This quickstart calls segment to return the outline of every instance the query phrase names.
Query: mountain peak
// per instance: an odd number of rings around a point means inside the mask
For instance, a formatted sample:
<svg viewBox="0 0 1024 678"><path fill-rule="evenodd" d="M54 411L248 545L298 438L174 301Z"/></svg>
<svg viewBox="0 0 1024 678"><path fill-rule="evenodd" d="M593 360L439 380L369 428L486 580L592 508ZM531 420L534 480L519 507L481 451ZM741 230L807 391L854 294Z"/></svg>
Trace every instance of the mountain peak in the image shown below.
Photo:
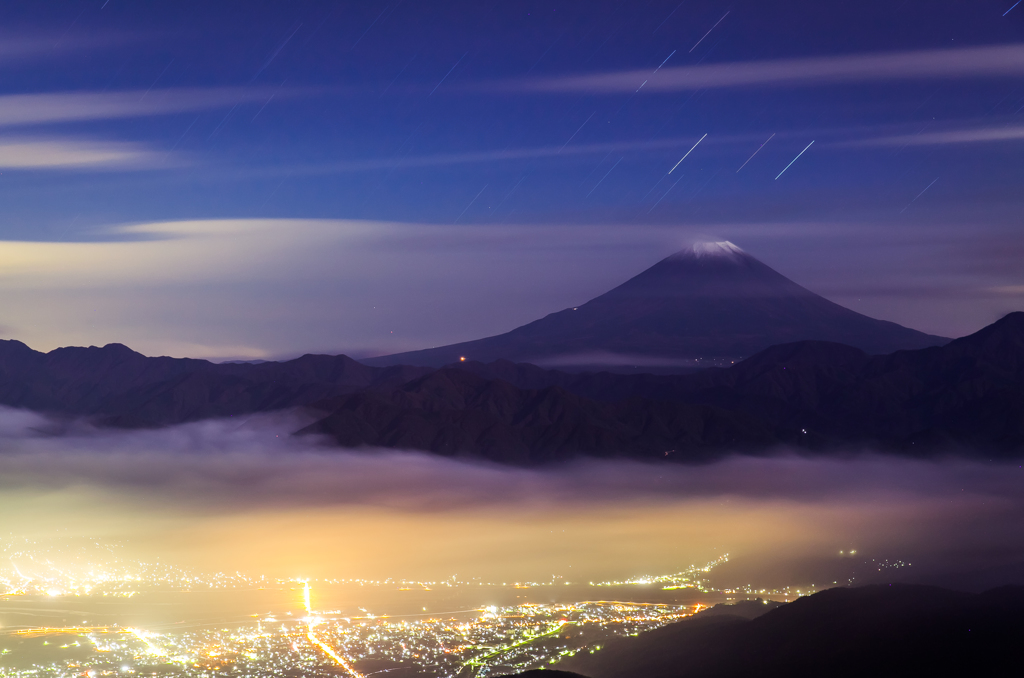
<svg viewBox="0 0 1024 678"><path fill-rule="evenodd" d="M370 359L371 366L403 363L445 365L464 358L486 362L500 358L545 365L579 365L581 360L601 356L599 364L694 366L750 356L772 345L811 340L846 344L872 354L944 344L947 340L859 314L829 301L794 282L729 241L700 241L667 257L613 289L589 301L555 313L501 335L423 351Z"/></svg>
<svg viewBox="0 0 1024 678"><path fill-rule="evenodd" d="M717 258L734 259L744 256L749 256L744 250L729 241L698 241L674 254L667 258L671 260L698 258L708 258L713 257Z"/></svg>

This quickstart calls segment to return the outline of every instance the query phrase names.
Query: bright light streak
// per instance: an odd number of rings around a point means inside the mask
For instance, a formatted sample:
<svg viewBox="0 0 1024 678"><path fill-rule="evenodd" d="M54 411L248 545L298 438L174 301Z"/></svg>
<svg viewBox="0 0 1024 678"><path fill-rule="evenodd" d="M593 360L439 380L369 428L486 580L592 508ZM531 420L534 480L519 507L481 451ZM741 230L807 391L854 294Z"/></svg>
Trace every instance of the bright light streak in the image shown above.
<svg viewBox="0 0 1024 678"><path fill-rule="evenodd" d="M366 678L364 675L355 670L349 662L325 643L315 636L314 631L315 626L323 621L317 622L310 621L308 624L307 638L343 668L354 678Z"/></svg>
<svg viewBox="0 0 1024 678"><path fill-rule="evenodd" d="M128 629L128 631L134 635L146 645L148 653L154 656L167 656L167 651L157 646L149 640L147 636L154 635L135 628Z"/></svg>
<svg viewBox="0 0 1024 678"><path fill-rule="evenodd" d="M303 595L305 608L307 612L307 637L310 642L318 647L354 678L365 678L365 676L357 671L351 664L351 663L315 635L314 630L318 624L324 623L322 619L314 618L311 606L311 590L307 579L304 583Z"/></svg>
<svg viewBox="0 0 1024 678"><path fill-rule="evenodd" d="M707 132L701 139L696 142L692 148L685 154L667 174L671 174L681 163L703 140L707 136Z"/></svg>
<svg viewBox="0 0 1024 678"><path fill-rule="evenodd" d="M782 174L792 166L801 155L812 146L814 142L813 140L783 169L775 178L776 181Z"/></svg>
<svg viewBox="0 0 1024 678"><path fill-rule="evenodd" d="M671 54L657 67L652 75L656 74L658 70L662 67L663 67L666 62L676 53L676 50L673 50Z"/></svg>

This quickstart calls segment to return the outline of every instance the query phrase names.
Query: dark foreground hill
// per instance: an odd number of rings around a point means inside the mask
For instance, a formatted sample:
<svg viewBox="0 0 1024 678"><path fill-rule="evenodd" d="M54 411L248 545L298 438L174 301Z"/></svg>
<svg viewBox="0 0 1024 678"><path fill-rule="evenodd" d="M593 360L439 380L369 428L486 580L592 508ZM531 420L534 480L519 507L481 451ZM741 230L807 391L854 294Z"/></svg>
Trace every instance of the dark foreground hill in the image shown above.
<svg viewBox="0 0 1024 678"><path fill-rule="evenodd" d="M669 257L608 292L580 306L562 310L501 335L458 344L370 359L368 365L412 364L438 367L464 359L484 362L502 359L550 366L613 365L643 365L682 370L739 360L775 344L804 340L830 341L846 344L874 354L945 344L948 340L854 312L799 286L730 242L698 243Z"/></svg>
<svg viewBox="0 0 1024 678"><path fill-rule="evenodd" d="M59 349L43 355L16 341L0 342L0 404L67 417L83 417L104 426L149 427L279 410L301 409L312 423L298 432L324 435L345 447L386 447L531 464L583 455L701 462L731 452L760 453L782 444L811 453L866 448L918 455L953 452L987 458L1024 456L1024 313L1014 313L976 333L943 346L876 356L842 344L807 341L771 347L728 369L711 369L688 375L573 374L501 361L485 364L468 361L440 369L406 367L372 368L343 356L306 356L292 361L256 364L215 364L200 360L145 357L121 345Z"/></svg>
<svg viewBox="0 0 1024 678"><path fill-rule="evenodd" d="M1005 587L980 594L962 593L932 587L897 585L830 589L774 609L752 620L724 615L694 617L636 637L611 640L600 652L579 655L559 663L557 667L595 678L717 678L755 676L766 678L833 676L839 678L926 676L1019 676L1021 671L1020 639L1024 636L1024 587Z"/></svg>

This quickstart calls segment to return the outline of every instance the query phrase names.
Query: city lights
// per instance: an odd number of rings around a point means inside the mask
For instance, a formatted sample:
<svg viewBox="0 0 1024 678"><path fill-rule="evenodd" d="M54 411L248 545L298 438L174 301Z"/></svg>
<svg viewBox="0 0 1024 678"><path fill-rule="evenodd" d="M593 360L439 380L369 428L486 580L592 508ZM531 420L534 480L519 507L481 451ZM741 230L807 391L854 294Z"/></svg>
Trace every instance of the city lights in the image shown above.
<svg viewBox="0 0 1024 678"><path fill-rule="evenodd" d="M609 638L639 634L692 615L716 601L761 595L796 596L794 591L717 590L708 583L707 574L729 559L727 555L668 575L646 575L618 581L568 583L557 576L548 581L487 582L453 577L440 581L341 579L276 579L224 573L204 574L167 565L136 562L120 556L118 549L98 542L67 552L30 543L1 545L5 565L0 565L0 603L17 603L16 610L47 612L53 600L76 599L76 624L6 625L0 629L0 678L96 678L119 675L168 675L207 678L218 676L336 676L340 673L355 678L390 669L405 668L419 675L485 677L550 665L581 652L596 652ZM222 617L186 612L175 622L144 624L127 620L146 615L155 596L165 605L236 592L243 597L266 591L277 592L287 609L241 616L225 609ZM367 602L332 611L313 604L339 588L368 595L392 592L402 600L411 595L470 603L438 614L417 602L372 609ZM553 599L600 589L624 600L592 595L580 601L487 603L488 597ZM90 621L92 603L119 600L124 620ZM642 600L653 595L666 597L666 603ZM677 596L699 596L702 600L684 602Z"/></svg>

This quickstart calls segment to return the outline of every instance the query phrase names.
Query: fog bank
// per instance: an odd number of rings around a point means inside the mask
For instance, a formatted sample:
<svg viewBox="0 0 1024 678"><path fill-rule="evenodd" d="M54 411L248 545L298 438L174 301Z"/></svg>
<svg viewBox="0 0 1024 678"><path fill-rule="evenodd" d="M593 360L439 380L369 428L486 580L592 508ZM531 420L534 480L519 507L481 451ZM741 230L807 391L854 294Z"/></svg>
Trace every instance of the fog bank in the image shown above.
<svg viewBox="0 0 1024 678"><path fill-rule="evenodd" d="M974 587L1015 579L1024 568L1024 471L1019 464L982 464L960 460L918 461L867 454L853 458L735 457L704 466L585 460L546 469L517 469L408 452L337 450L315 439L289 436L299 423L282 414L244 420L211 421L147 431L98 430L82 424L58 425L34 413L3 409L0 422L0 532L21 537L89 536L122 541L134 555L193 566L288 576L431 578L456 574L496 579L548 579L554 575L578 581L670 572L729 553L722 583L773 585L903 579Z"/></svg>

